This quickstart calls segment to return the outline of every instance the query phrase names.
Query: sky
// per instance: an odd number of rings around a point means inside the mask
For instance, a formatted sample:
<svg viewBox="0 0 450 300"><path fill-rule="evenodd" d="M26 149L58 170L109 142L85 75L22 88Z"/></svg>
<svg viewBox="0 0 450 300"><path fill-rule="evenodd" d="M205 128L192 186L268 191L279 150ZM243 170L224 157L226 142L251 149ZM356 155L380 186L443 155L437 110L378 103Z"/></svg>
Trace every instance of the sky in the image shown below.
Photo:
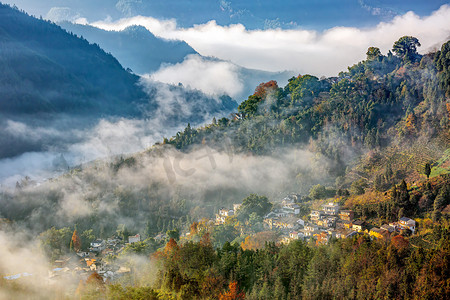
<svg viewBox="0 0 450 300"><path fill-rule="evenodd" d="M93 25L106 30L122 30L131 25L142 25L158 37L185 41L201 55L217 58L243 67L268 71L292 71L299 74L310 74L318 76L335 76L348 67L364 59L368 47L373 46L379 47L383 54L387 53L398 38L405 35L411 35L417 37L423 46L418 49L421 54L435 49L450 38L450 7L446 1L390 0L326 0L308 1L290 0L279 2L263 0L253 1L169 0L163 1L141 0L106 0L100 1L74 0L8 0L7 3L15 4L29 13L56 21L68 20L79 23ZM198 61L188 57L185 62L157 71L154 78L171 78L172 74L180 82L178 74L182 73L184 78L190 77L188 73ZM199 67L205 69L212 65L207 66Z"/></svg>
<svg viewBox="0 0 450 300"><path fill-rule="evenodd" d="M321 0L286 0L282 1L264 0L245 1L225 0L96 0L4 0L5 3L14 4L32 14L39 16L56 18L65 16L76 17L84 17L90 22L106 19L115 19L140 15L149 16L159 19L176 19L180 27L190 27L196 24L202 24L212 20L223 26L240 23L250 29L266 29L271 27L294 28L299 26L306 29L321 30L336 26L373 26L382 21L387 21L398 15L411 11L421 16L428 15L447 2L440 0Z"/></svg>

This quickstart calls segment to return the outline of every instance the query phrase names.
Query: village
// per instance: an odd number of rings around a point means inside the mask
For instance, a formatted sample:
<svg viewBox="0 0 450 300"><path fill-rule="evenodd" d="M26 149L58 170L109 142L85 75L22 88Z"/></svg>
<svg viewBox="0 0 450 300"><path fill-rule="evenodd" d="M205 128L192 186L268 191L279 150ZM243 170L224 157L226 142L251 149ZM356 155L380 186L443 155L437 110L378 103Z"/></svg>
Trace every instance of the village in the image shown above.
<svg viewBox="0 0 450 300"><path fill-rule="evenodd" d="M339 239L350 238L357 235L367 235L374 239L386 239L399 234L414 234L416 227L416 222L410 218L402 217L397 221L377 227L371 226L363 221L355 218L355 213L350 210L343 210L338 203L331 202L321 205L322 210L313 210L306 216L300 217L301 208L297 203L301 202L301 195L291 194L285 197L262 218L263 230L277 233L279 243L287 244L295 240L302 240L319 245L327 244L332 238ZM126 249L142 243L140 233L132 236L128 236L127 241L116 235L106 239L96 239L89 243L89 248L84 251L77 249L70 255L63 256L53 261L52 268L48 274L49 283L57 281L62 278L86 280L95 273L105 282L112 282L126 275L132 275L135 270L128 264L114 260L124 253ZM223 208L219 209L213 220L207 220L213 226L219 226L225 224L228 219L236 215L243 204L233 204L232 208ZM152 238L163 247L169 238L168 234L161 233ZM24 273L3 277L8 280L14 280L23 277L33 276L33 274ZM190 232L181 234L181 239L190 240ZM248 235L248 233L241 232L241 235Z"/></svg>
<svg viewBox="0 0 450 300"><path fill-rule="evenodd" d="M140 235L136 233L136 235L128 237L128 241L123 241L121 237L115 236L111 237L105 240L97 239L91 242L88 251L80 251L76 252L76 255L68 256L54 261L53 266L56 267L49 272L49 281L63 277L71 277L85 280L94 273L98 274L102 279L104 281L113 281L125 275L132 273L132 269L129 266L121 265L115 262L114 263L108 262L107 257L113 258L122 253L127 246L141 241Z"/></svg>
<svg viewBox="0 0 450 300"><path fill-rule="evenodd" d="M341 210L338 203L330 202L322 205L322 210L312 210L308 217L303 219L299 217L300 211L300 206L295 202L300 200L301 195L290 194L281 201L281 207L273 209L263 218L265 230L276 231L280 234L280 238L279 242L286 243L299 239L307 241L314 240L318 244L327 244L331 238L341 239L346 238L350 238L356 235L362 235L366 234L375 239L387 239L391 237L402 233L410 235L415 233L416 226L416 222L410 218L402 217L396 222L385 224L379 227L373 227L361 220L355 218L355 213L350 210ZM226 218L235 215L242 204L234 204L232 209L221 208L216 215L215 225L225 224Z"/></svg>

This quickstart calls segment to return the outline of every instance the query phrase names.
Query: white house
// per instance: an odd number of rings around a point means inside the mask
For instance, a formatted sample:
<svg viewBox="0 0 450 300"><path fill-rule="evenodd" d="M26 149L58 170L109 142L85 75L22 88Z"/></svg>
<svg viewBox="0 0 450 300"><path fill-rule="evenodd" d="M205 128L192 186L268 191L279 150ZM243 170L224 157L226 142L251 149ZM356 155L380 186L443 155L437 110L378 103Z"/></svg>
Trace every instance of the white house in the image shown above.
<svg viewBox="0 0 450 300"><path fill-rule="evenodd" d="M295 231L291 231L289 234L289 238L292 239L297 239L299 238L298 234L299 233Z"/></svg>
<svg viewBox="0 0 450 300"><path fill-rule="evenodd" d="M323 217L324 213L323 211L319 211L313 210L310 215L312 221L317 221L321 219Z"/></svg>
<svg viewBox="0 0 450 300"><path fill-rule="evenodd" d="M216 220L215 224L218 225L223 224L225 223L225 219L229 216L233 216L235 212L236 211L232 209L230 210L225 208L221 208L221 210L220 208L217 215L216 213ZM240 204L234 204L233 207L237 207L237 210L240 206Z"/></svg>
<svg viewBox="0 0 450 300"><path fill-rule="evenodd" d="M331 203L326 204L322 206L325 213L325 214L332 215L337 215L339 212L339 204L330 202Z"/></svg>
<svg viewBox="0 0 450 300"><path fill-rule="evenodd" d="M140 236L141 235L137 234L134 236L129 236L128 239L130 244L134 243L139 242L141 241Z"/></svg>
<svg viewBox="0 0 450 300"><path fill-rule="evenodd" d="M231 210L223 208L219 210L219 214L220 216L224 216L225 217L234 215L234 210Z"/></svg>
<svg viewBox="0 0 450 300"><path fill-rule="evenodd" d="M106 244L104 240L102 240L98 239L90 243L90 250L94 252L99 252L103 251L106 247Z"/></svg>
<svg viewBox="0 0 450 300"><path fill-rule="evenodd" d="M317 225L309 224L305 224L303 232L304 232L305 236L309 236L310 237L317 233L318 231L318 227Z"/></svg>
<svg viewBox="0 0 450 300"><path fill-rule="evenodd" d="M416 222L415 221L411 219L406 217L401 217L399 221L399 224L402 229L406 229L406 228L410 229L413 234L415 231L416 226Z"/></svg>
<svg viewBox="0 0 450 300"><path fill-rule="evenodd" d="M233 204L233 211L236 212L238 211L236 210L239 210L242 205L243 204Z"/></svg>
<svg viewBox="0 0 450 300"><path fill-rule="evenodd" d="M294 203L289 203L283 206L284 209L288 209L290 211L294 214L296 214L294 215L300 214L300 206Z"/></svg>

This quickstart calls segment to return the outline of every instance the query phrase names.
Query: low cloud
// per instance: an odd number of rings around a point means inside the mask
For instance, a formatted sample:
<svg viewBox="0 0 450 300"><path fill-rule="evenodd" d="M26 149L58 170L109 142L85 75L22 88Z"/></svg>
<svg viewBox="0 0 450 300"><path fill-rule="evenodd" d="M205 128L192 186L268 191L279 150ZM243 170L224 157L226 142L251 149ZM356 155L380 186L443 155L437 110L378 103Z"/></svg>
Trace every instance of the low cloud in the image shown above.
<svg viewBox="0 0 450 300"><path fill-rule="evenodd" d="M214 96L220 96L226 94L232 97L237 97L242 92L244 87L238 73L239 69L235 64L228 62L205 58L198 55L188 55L183 62L172 65L164 66L154 73L146 76L156 81L171 84L176 84L181 83L187 87L200 90L209 95Z"/></svg>
<svg viewBox="0 0 450 300"><path fill-rule="evenodd" d="M93 22L91 25L108 30L122 30L131 25L142 25L159 37L170 39L184 40L202 55L216 57L245 67L270 71L294 70L298 72L319 75L333 76L344 70L349 66L365 58L365 53L368 47L373 46L379 47L383 53L387 52L398 38L405 35L412 35L418 38L423 46L419 49L423 54L450 38L450 6L444 4L440 9L425 17L421 17L412 12L393 18L390 22L383 22L372 28L337 27L321 32L300 29L290 30L275 29L261 30L248 30L241 24L226 26L220 26L214 21L187 28L178 28L175 20L160 20L149 17L138 16L119 20L114 22L106 21Z"/></svg>
<svg viewBox="0 0 450 300"><path fill-rule="evenodd" d="M84 19L81 19L79 13L76 12L72 9L68 7L52 7L49 11L45 17L45 18L54 22L70 21L73 22L82 22L80 21Z"/></svg>
<svg viewBox="0 0 450 300"><path fill-rule="evenodd" d="M62 154L69 167L100 158L136 152L149 147L166 136L170 136L183 127L180 123L178 127L161 128L156 119L146 120L123 119L115 120L102 119L94 127L87 129L58 130L53 128L47 132L44 142L62 144L58 147L53 145L52 150L37 152L28 152L13 158L0 159L0 185L12 186L26 176L39 181L56 176L62 171L68 170L55 165ZM37 138L42 132L42 128L34 128L25 124L11 121L15 128L24 129L16 132L24 132L23 136L17 136L24 139ZM61 142L60 136L64 134L74 138ZM50 131L55 133L49 136Z"/></svg>
<svg viewBox="0 0 450 300"><path fill-rule="evenodd" d="M51 267L46 256L42 253L37 240L32 240L27 232L19 231L8 233L0 230L0 242L2 246L0 249L0 273L2 284L0 291L0 299L55 299L61 297L66 291L74 292L77 283L76 279L68 278L60 278L50 279L48 275Z"/></svg>
<svg viewBox="0 0 450 300"><path fill-rule="evenodd" d="M26 152L11 158L0 159L0 185L12 186L26 176L39 182L47 178L55 177L63 171L67 171L67 166L75 166L101 158L105 158L142 151L167 137L171 137L184 128L189 121L193 125L198 125L211 121L213 117L219 118L231 112L229 107L222 107L222 103L215 97L209 97L199 91L169 85L143 78L140 83L142 87L149 95L150 102L148 106L142 107L144 117L139 119L117 118L105 118L94 121L90 120L88 125L84 124L85 120L75 118L65 115L57 115L51 120L44 121L36 119L11 120L6 119L0 133L5 135L7 139L14 139L17 143L38 145L39 150Z"/></svg>

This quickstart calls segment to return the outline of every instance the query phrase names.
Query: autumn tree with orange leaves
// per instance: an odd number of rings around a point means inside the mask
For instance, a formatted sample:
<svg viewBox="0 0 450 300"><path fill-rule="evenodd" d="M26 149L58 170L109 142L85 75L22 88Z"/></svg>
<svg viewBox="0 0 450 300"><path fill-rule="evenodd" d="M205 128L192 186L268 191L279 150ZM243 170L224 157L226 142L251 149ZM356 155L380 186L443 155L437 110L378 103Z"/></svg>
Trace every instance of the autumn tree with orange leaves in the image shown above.
<svg viewBox="0 0 450 300"><path fill-rule="evenodd" d="M267 94L274 90L278 89L278 85L276 81L272 80L270 81L265 83L261 83L255 90L254 94L253 95L262 99L266 98Z"/></svg>
<svg viewBox="0 0 450 300"><path fill-rule="evenodd" d="M278 234L272 231L263 231L251 236L247 236L244 241L241 244L242 249L247 250L253 250L265 248L264 247L267 242L276 242L278 238Z"/></svg>
<svg viewBox="0 0 450 300"><path fill-rule="evenodd" d="M244 117L248 117L253 115L257 113L259 105L262 101L266 99L267 95L279 89L276 81L272 80L265 83L261 83L255 90L254 94L248 97L248 99L244 101L239 105L238 110Z"/></svg>
<svg viewBox="0 0 450 300"><path fill-rule="evenodd" d="M245 299L245 295L244 292L241 292L236 281L231 281L233 282L230 282L228 291L226 293L222 294L220 294L219 299L222 300L238 300Z"/></svg>
<svg viewBox="0 0 450 300"><path fill-rule="evenodd" d="M77 230L75 229L72 236L71 241L71 245L72 249L76 252L78 252L82 249L81 248L82 243L80 238L77 233Z"/></svg>
<svg viewBox="0 0 450 300"><path fill-rule="evenodd" d="M169 254L179 249L179 247L176 241L172 238L171 237L169 241L166 245L164 251L167 254Z"/></svg>

